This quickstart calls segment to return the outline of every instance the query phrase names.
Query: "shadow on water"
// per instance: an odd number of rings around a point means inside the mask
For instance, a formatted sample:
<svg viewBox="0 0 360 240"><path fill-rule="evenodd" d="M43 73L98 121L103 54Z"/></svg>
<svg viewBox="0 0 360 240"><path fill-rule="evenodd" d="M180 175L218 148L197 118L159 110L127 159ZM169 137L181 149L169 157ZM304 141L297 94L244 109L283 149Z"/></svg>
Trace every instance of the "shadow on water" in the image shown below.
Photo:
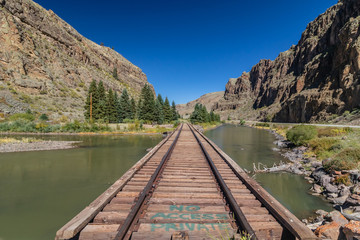
<svg viewBox="0 0 360 240"><path fill-rule="evenodd" d="M13 153L0 153L0 240L7 240L14 239L19 240L45 240L54 239L56 231L98 196L120 177L145 154L147 148L155 146L162 139L162 135L146 136L30 136L36 138L60 140L82 141L79 148L67 150Z"/></svg>
<svg viewBox="0 0 360 240"><path fill-rule="evenodd" d="M253 170L253 163L261 163L270 167L275 163L288 161L282 157L279 152L273 151L275 138L272 134L267 131L245 127L230 125L225 125L207 132L204 134L212 140L244 169ZM285 173L266 173L264 174L256 174L254 177L263 187L294 214L301 219L309 217L314 215L314 210L321 209L328 211L332 209L331 205L322 198L308 194L311 185L301 176Z"/></svg>

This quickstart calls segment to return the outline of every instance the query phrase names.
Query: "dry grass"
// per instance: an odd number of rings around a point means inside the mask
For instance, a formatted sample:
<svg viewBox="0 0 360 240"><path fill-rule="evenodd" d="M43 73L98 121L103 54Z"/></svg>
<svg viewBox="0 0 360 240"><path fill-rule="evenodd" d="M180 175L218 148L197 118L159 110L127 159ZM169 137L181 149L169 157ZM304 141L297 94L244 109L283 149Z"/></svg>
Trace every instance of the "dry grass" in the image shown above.
<svg viewBox="0 0 360 240"><path fill-rule="evenodd" d="M38 139L32 138L23 138L19 140L19 139L12 138L6 137L2 138L0 138L0 144L15 143L29 143L43 141Z"/></svg>

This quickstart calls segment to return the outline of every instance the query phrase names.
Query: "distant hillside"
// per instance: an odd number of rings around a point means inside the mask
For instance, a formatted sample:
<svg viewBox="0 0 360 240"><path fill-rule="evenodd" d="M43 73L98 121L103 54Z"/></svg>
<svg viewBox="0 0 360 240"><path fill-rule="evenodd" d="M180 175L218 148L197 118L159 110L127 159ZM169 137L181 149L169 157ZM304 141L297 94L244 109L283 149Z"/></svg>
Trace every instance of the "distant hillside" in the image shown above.
<svg viewBox="0 0 360 240"><path fill-rule="evenodd" d="M115 51L107 47L98 45L84 37L50 10L46 10L39 5L30 0L0 0L0 114L7 114L26 111L28 109L49 114L54 120L64 115L72 119L83 119L84 102L90 82L94 79L98 81L103 80L105 88L111 88L119 93L126 87L131 96L137 97L144 85L148 83L146 76L141 70ZM114 73L114 68L118 77Z"/></svg>
<svg viewBox="0 0 360 240"><path fill-rule="evenodd" d="M288 122L327 121L337 115L360 108L360 0L340 0L336 5L330 8L308 25L297 45L282 53L274 61L268 60L262 60L252 68L249 73L245 73L237 79L230 79L226 86L224 97L213 108L225 115L229 114L233 118L242 118Z"/></svg>
<svg viewBox="0 0 360 240"><path fill-rule="evenodd" d="M224 93L224 91L219 91L221 92L216 92L210 93L203 95L199 98L186 104L178 104L176 107L178 111L181 116L187 118L194 110L195 105L198 103L206 106L207 110L210 112L213 108L215 103L219 101L221 99L223 99Z"/></svg>

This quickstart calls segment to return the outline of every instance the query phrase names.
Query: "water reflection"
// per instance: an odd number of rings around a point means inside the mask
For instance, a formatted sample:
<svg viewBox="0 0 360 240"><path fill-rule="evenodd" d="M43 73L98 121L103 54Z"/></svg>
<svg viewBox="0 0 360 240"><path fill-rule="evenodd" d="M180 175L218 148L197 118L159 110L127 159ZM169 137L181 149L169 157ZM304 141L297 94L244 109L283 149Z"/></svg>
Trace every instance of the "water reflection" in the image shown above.
<svg viewBox="0 0 360 240"><path fill-rule="evenodd" d="M48 136L44 137L34 136L36 138L43 138L55 140L83 141L77 149L50 151L14 153L0 153L0 239L32 240L53 239L56 231L59 228L92 201L125 172L146 153L146 149L156 145L162 138L160 134L155 136Z"/></svg>

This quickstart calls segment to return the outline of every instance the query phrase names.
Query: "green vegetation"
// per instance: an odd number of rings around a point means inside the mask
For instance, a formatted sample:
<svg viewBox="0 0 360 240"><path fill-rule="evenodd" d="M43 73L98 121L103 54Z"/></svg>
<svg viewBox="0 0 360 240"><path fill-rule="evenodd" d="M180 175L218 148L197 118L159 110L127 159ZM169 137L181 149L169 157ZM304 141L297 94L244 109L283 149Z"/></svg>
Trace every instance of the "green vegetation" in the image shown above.
<svg viewBox="0 0 360 240"><path fill-rule="evenodd" d="M292 128L288 131L286 135L287 139L297 146L304 145L317 136L317 132L316 127L308 125L299 125Z"/></svg>
<svg viewBox="0 0 360 240"><path fill-rule="evenodd" d="M292 128L286 132L286 138L297 146L304 145L308 147L308 151L304 155L311 157L311 156L315 157L319 160L323 160L323 165L326 171L336 171L356 169L360 169L360 130L349 128L321 127L317 127L306 125L299 125ZM337 181L344 184L348 181L345 179L338 179ZM276 126L276 130L282 130L279 126Z"/></svg>
<svg viewBox="0 0 360 240"><path fill-rule="evenodd" d="M42 121L48 121L49 119L47 115L45 114L41 114L43 115L40 115L39 119Z"/></svg>
<svg viewBox="0 0 360 240"><path fill-rule="evenodd" d="M172 102L172 106L170 106L167 96L164 102L160 94L155 100L153 92L149 85L145 85L141 92L141 95L136 105L135 98L130 98L126 88L122 92L120 98L110 88L107 93L101 80L97 85L96 81L92 81L89 88L85 106L85 111L84 115L87 120L90 120L90 108L92 108L92 121L101 121L109 123L119 123L131 120L131 121L142 120L147 123L155 123L159 124L166 123L170 123L177 120L180 117L176 110L175 102Z"/></svg>
<svg viewBox="0 0 360 240"><path fill-rule="evenodd" d="M360 159L360 149L358 148L347 148L338 153L328 161L327 161L323 164L325 169L328 171L337 170L337 171L342 170L347 170L356 169L359 167Z"/></svg>
<svg viewBox="0 0 360 240"><path fill-rule="evenodd" d="M254 125L257 127L266 127L266 128L270 127L270 124L266 122L258 122Z"/></svg>
<svg viewBox="0 0 360 240"><path fill-rule="evenodd" d="M190 116L190 119L191 123L213 123L220 122L220 115L216 114L212 111L209 114L208 112L206 108L206 107L201 104L196 104L193 112Z"/></svg>

